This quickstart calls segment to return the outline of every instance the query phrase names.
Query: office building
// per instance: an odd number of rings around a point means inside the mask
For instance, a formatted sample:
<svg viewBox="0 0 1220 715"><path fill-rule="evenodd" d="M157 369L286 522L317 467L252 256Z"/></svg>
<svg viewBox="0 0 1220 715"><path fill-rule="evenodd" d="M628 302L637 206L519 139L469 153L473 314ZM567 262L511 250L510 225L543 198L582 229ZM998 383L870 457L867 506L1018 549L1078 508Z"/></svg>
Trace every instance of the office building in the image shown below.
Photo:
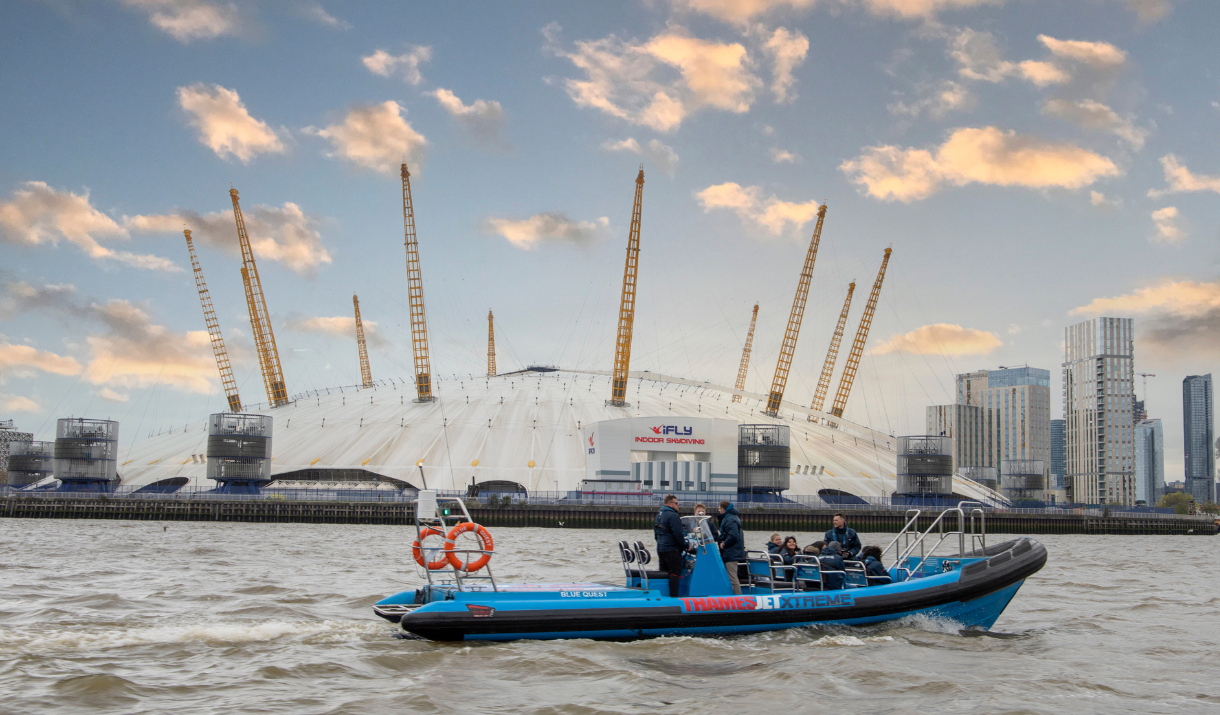
<svg viewBox="0 0 1220 715"><path fill-rule="evenodd" d="M1065 328L1065 360L1063 364L1063 390L1065 426L1065 445L1068 498L1075 503L1092 504L1114 503L1131 505L1135 503L1133 401L1134 383L1133 320L1128 318L1097 317Z"/></svg>
<svg viewBox="0 0 1220 715"><path fill-rule="evenodd" d="M1049 489L1063 490L1066 476L1066 445L1065 441L1066 419L1051 419L1050 424L1050 471Z"/></svg>
<svg viewBox="0 0 1220 715"><path fill-rule="evenodd" d="M927 420L926 435L952 438L953 471L984 464L988 432L985 427L983 409L970 405L951 404L926 407Z"/></svg>
<svg viewBox="0 0 1220 715"><path fill-rule="evenodd" d="M1210 374L1188 376L1183 381L1183 415L1185 478L1186 490L1193 495L1197 503L1213 502L1215 498L1215 475L1212 380Z"/></svg>
<svg viewBox="0 0 1220 715"><path fill-rule="evenodd" d="M1164 466L1164 441L1161 419L1146 419L1136 425L1134 442L1136 495L1136 501L1142 501L1154 507L1165 491Z"/></svg>

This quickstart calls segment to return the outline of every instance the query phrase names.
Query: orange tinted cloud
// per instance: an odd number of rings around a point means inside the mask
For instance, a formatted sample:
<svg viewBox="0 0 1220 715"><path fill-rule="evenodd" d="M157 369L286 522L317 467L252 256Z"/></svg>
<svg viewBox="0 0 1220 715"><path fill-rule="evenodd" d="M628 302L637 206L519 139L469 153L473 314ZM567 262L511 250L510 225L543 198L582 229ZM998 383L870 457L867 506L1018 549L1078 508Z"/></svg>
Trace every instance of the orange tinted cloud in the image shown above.
<svg viewBox="0 0 1220 715"><path fill-rule="evenodd" d="M1002 346L1002 341L992 332L966 328L955 324L938 323L924 326L910 332L893 336L887 341L870 351L876 354L898 353L960 355L985 355Z"/></svg>

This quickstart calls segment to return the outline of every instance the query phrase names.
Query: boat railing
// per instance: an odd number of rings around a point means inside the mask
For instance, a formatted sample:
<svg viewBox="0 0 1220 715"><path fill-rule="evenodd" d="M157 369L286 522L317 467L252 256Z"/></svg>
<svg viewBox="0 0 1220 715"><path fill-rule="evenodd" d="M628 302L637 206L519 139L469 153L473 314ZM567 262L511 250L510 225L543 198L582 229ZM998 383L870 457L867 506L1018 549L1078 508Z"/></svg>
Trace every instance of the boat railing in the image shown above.
<svg viewBox="0 0 1220 715"><path fill-rule="evenodd" d="M926 530L920 532L917 525L920 514L919 510L907 510L908 519L902 530L887 547L886 552L904 538L904 544L895 559L895 569L899 581L904 581L916 574L923 575L925 565L942 544L953 537L957 537L959 558L967 557L967 535L971 550L986 550L985 513L978 502L962 502L959 506L946 509L939 514ZM946 525L953 515L957 517L957 529L946 531ZM913 567L909 565L918 548L918 563ZM940 537L929 546L929 535ZM968 521L964 506L970 509Z"/></svg>
<svg viewBox="0 0 1220 715"><path fill-rule="evenodd" d="M432 528L447 536L449 530L461 523L475 523L461 497L436 495L433 500L417 499L415 515L416 539L427 563L442 552L449 554L472 554L494 556L494 550L482 549L447 549L433 547L425 548L423 544L423 533L425 529ZM498 591L490 561L477 571L465 571L451 564L445 569L423 568L430 587L437 585L455 586L460 590L466 590L480 583L489 583L492 591ZM442 504L457 504L460 516L451 508L445 509Z"/></svg>

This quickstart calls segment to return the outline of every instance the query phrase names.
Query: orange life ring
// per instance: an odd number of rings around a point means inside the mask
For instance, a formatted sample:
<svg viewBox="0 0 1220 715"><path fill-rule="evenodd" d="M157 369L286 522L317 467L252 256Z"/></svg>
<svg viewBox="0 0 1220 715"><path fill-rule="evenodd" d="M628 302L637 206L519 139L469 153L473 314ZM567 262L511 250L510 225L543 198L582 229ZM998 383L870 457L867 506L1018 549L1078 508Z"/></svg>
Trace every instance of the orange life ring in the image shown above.
<svg viewBox="0 0 1220 715"><path fill-rule="evenodd" d="M467 532L472 532L479 541L482 549L491 552L494 548L494 543L490 532L483 526L470 522L465 522L454 526L447 534L444 547L450 564L456 569L471 572L477 571L488 564L491 558L491 553L484 554L474 561L468 564L464 564L459 554L453 553L456 538L461 534Z"/></svg>
<svg viewBox="0 0 1220 715"><path fill-rule="evenodd" d="M414 558L419 565L431 570L438 570L444 568L449 562L449 555L443 553L438 560L430 562L425 562L422 545L421 542L429 536L444 536L444 532L440 530L429 527L422 529L419 533L419 537L413 542L412 553ZM452 542L447 542L447 548Z"/></svg>

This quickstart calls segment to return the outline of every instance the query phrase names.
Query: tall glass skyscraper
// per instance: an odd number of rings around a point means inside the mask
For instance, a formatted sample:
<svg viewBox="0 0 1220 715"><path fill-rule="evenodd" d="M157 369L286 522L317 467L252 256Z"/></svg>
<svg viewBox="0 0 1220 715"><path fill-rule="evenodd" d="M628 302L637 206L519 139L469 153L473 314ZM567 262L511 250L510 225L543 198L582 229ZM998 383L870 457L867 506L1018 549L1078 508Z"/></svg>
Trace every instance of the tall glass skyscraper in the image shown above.
<svg viewBox="0 0 1220 715"><path fill-rule="evenodd" d="M1137 424L1135 430L1135 465L1136 497L1150 505L1156 505L1165 487L1164 470L1164 440L1161 419L1146 419Z"/></svg>
<svg viewBox="0 0 1220 715"><path fill-rule="evenodd" d="M1063 489L1066 473L1066 444L1065 440L1066 420L1062 419L1051 419L1050 424L1050 466L1051 482L1050 489Z"/></svg>
<svg viewBox="0 0 1220 715"><path fill-rule="evenodd" d="M1189 376L1183 380L1183 414L1185 477L1186 491L1193 495L1198 504L1215 500L1215 462L1213 448L1214 435L1212 382L1210 374Z"/></svg>

